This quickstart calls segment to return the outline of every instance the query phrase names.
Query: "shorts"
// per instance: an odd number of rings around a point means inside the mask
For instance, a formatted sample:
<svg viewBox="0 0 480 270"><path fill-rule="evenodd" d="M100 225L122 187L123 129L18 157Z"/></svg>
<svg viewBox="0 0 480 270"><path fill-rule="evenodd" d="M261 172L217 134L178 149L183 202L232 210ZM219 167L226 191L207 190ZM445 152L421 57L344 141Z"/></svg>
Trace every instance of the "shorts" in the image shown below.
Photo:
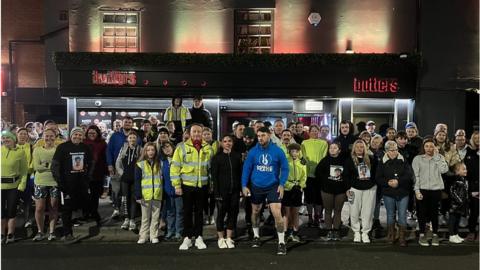
<svg viewBox="0 0 480 270"><path fill-rule="evenodd" d="M43 199L50 198L57 199L60 197L60 193L58 187L50 186L45 186L35 185L34 190L34 198L38 200L39 199Z"/></svg>
<svg viewBox="0 0 480 270"><path fill-rule="evenodd" d="M301 189L297 188L293 188L293 189L289 191L285 191L284 194L282 201L282 206L289 207L298 207L302 206L302 193Z"/></svg>
<svg viewBox="0 0 480 270"><path fill-rule="evenodd" d="M307 178L307 179L305 191L305 204L322 205L323 205L323 203L321 195L321 190L320 181L314 178L310 177Z"/></svg>
<svg viewBox="0 0 480 270"><path fill-rule="evenodd" d="M252 204L254 204L258 205L263 204L267 199L267 203L280 203L281 201L279 197L279 193L277 192L278 186L278 185L262 188L252 185L251 190L251 200Z"/></svg>

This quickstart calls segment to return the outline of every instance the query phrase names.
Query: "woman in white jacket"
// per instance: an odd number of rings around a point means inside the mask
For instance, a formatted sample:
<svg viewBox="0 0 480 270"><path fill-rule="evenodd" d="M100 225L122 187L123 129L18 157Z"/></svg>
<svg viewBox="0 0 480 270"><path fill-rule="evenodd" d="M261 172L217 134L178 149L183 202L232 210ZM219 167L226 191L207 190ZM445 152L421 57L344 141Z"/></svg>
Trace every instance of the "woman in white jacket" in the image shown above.
<svg viewBox="0 0 480 270"><path fill-rule="evenodd" d="M438 206L441 199L441 192L444 188L444 185L441 174L448 172L448 167L447 163L442 155L440 155L438 150L435 146L434 141L430 139L426 139L423 143L422 153L414 158L412 165L415 177L415 182L414 187L416 198L420 233L419 240L419 244L423 246L429 246L429 242L425 235L426 227L426 223L430 221L432 224L432 228L433 234L431 242L432 246L439 246L439 238L437 234L438 230Z"/></svg>

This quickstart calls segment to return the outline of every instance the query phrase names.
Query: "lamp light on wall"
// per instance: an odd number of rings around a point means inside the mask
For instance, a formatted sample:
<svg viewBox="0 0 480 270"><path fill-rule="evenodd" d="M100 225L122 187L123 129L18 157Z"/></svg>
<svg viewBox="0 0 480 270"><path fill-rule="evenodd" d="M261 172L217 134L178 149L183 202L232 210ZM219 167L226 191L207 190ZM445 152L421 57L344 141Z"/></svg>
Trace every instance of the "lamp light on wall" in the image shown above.
<svg viewBox="0 0 480 270"><path fill-rule="evenodd" d="M320 21L321 21L321 17L319 13L317 12L313 12L309 14L308 19L309 23L316 27L317 27Z"/></svg>
<svg viewBox="0 0 480 270"><path fill-rule="evenodd" d="M352 45L352 41L351 40L347 40L346 49L345 53L348 54L353 54L354 52Z"/></svg>

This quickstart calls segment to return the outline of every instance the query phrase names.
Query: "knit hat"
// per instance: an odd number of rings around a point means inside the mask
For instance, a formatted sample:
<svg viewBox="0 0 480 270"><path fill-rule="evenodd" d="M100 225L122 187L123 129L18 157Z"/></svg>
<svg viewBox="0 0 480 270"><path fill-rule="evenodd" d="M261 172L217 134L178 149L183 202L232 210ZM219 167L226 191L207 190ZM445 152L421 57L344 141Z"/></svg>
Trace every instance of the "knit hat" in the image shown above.
<svg viewBox="0 0 480 270"><path fill-rule="evenodd" d="M1 132L1 136L4 137L5 137L12 139L16 144L17 140L16 135L11 132L7 130L5 130Z"/></svg>
<svg viewBox="0 0 480 270"><path fill-rule="evenodd" d="M164 132L168 134L170 134L169 130L165 127L162 127L158 129L158 133Z"/></svg>
<svg viewBox="0 0 480 270"><path fill-rule="evenodd" d="M418 129L416 123L412 122L408 122L405 127L405 129L407 129L412 128L417 130Z"/></svg>
<svg viewBox="0 0 480 270"><path fill-rule="evenodd" d="M80 127L74 127L70 132L70 139L73 135L73 134L78 132L82 134L83 136L84 134L84 132L82 128Z"/></svg>
<svg viewBox="0 0 480 270"><path fill-rule="evenodd" d="M255 133L253 128L249 127L248 127L244 129L244 136L248 138L255 138Z"/></svg>

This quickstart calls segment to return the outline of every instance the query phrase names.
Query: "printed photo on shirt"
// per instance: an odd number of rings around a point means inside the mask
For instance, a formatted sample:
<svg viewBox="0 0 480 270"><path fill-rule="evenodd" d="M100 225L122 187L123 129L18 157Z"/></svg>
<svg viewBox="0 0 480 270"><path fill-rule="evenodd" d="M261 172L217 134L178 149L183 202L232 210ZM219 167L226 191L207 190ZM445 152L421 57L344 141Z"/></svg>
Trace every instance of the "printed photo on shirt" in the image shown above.
<svg viewBox="0 0 480 270"><path fill-rule="evenodd" d="M80 172L84 170L84 156L82 155L72 155L72 171L76 172Z"/></svg>
<svg viewBox="0 0 480 270"><path fill-rule="evenodd" d="M334 165L330 165L330 172L329 179L331 180L338 181L342 181L342 176L343 168L342 166Z"/></svg>
<svg viewBox="0 0 480 270"><path fill-rule="evenodd" d="M370 170L366 164L362 163L363 164L359 164L357 168L358 170L359 179L362 180L369 180L370 178Z"/></svg>

